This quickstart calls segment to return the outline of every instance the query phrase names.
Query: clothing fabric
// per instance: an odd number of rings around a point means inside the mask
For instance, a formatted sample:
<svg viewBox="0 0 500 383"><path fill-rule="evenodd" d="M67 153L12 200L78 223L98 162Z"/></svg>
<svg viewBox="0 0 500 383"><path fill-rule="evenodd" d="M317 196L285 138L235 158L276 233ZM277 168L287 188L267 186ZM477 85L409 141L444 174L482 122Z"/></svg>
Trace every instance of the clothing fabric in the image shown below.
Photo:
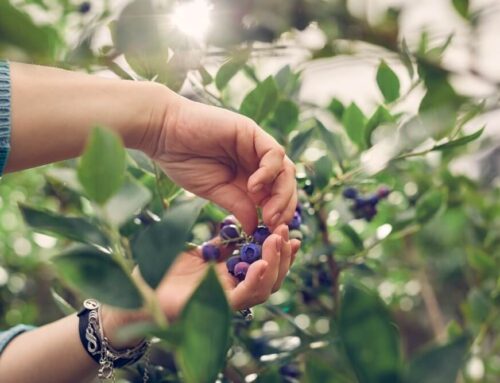
<svg viewBox="0 0 500 383"><path fill-rule="evenodd" d="M14 327L13 327L6 331L2 332L0 332L0 354L1 354L8 344L17 336L27 331L34 329L36 327L25 325L18 325Z"/></svg>
<svg viewBox="0 0 500 383"><path fill-rule="evenodd" d="M9 154L10 148L11 124L11 95L10 72L9 62L0 60L0 177L3 173L4 169Z"/></svg>

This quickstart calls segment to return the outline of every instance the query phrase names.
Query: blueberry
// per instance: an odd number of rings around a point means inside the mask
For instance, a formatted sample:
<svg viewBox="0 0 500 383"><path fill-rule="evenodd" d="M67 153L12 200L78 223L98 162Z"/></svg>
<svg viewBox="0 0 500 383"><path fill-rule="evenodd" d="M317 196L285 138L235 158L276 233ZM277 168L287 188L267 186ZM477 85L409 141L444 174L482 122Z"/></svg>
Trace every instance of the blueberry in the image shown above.
<svg viewBox="0 0 500 383"><path fill-rule="evenodd" d="M234 224L230 224L225 226L220 230L220 237L225 240L231 240L236 239L240 237L240 232L239 228L235 225Z"/></svg>
<svg viewBox="0 0 500 383"><path fill-rule="evenodd" d="M288 365L283 365L280 369L280 374L283 376L293 378L298 378L301 376L301 372L297 365L293 364L286 364Z"/></svg>
<svg viewBox="0 0 500 383"><path fill-rule="evenodd" d="M380 202L379 196L378 195L374 195L372 196L371 196L366 199L366 203L370 205L375 206Z"/></svg>
<svg viewBox="0 0 500 383"><path fill-rule="evenodd" d="M367 221L371 221L375 216L377 214L377 210L376 206L370 205L368 204L363 207L363 216Z"/></svg>
<svg viewBox="0 0 500 383"><path fill-rule="evenodd" d="M234 275L234 271L236 264L237 264L242 261L239 255L235 255L227 259L226 263L227 269L229 273Z"/></svg>
<svg viewBox="0 0 500 383"><path fill-rule="evenodd" d="M240 280L241 281L245 279L249 266L250 266L249 263L245 262L242 261L242 262L237 263L234 268L234 276Z"/></svg>
<svg viewBox="0 0 500 383"><path fill-rule="evenodd" d="M240 251L241 256L240 254L241 260L245 262L252 263L256 261L261 258L261 246L257 244L251 243L245 243L247 244L243 245Z"/></svg>
<svg viewBox="0 0 500 383"><path fill-rule="evenodd" d="M302 222L302 219L300 215L296 211L291 221L288 224L289 229L292 230L296 230L300 229L300 226Z"/></svg>
<svg viewBox="0 0 500 383"><path fill-rule="evenodd" d="M356 188L352 187L348 187L343 190L343 194L344 198L349 199L356 199L358 195L358 191Z"/></svg>
<svg viewBox="0 0 500 383"><path fill-rule="evenodd" d="M332 278L330 273L325 270L321 270L318 275L318 280L320 284L321 285L326 287L331 286L332 282Z"/></svg>
<svg viewBox="0 0 500 383"><path fill-rule="evenodd" d="M268 227L263 225L259 225L253 233L252 236L254 240L254 242L260 245L262 245L267 238L268 237L269 237L271 233Z"/></svg>
<svg viewBox="0 0 500 383"><path fill-rule="evenodd" d="M220 250L215 245L206 243L202 247L202 255L205 261L217 261L220 257Z"/></svg>
<svg viewBox="0 0 500 383"><path fill-rule="evenodd" d="M302 207L300 203L298 203L296 207L295 212L296 212L300 215L302 215Z"/></svg>
<svg viewBox="0 0 500 383"><path fill-rule="evenodd" d="M381 199L387 198L391 191L388 187L384 186L383 186L379 188L377 192L378 197Z"/></svg>
<svg viewBox="0 0 500 383"><path fill-rule="evenodd" d="M221 229L226 226L230 225L234 225L238 226L238 222L234 215L228 215L230 216L226 216L222 222L220 223L219 228Z"/></svg>
<svg viewBox="0 0 500 383"><path fill-rule="evenodd" d="M85 1L80 4L78 8L78 12L82 14L85 14L89 12L91 8L91 3L87 1Z"/></svg>

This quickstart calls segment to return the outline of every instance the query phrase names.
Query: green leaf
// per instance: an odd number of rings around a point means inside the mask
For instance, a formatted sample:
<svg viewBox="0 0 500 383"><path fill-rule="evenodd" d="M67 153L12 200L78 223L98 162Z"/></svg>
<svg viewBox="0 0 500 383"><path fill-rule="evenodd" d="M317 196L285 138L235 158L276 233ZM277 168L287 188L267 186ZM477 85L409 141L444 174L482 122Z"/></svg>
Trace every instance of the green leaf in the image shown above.
<svg viewBox="0 0 500 383"><path fill-rule="evenodd" d="M340 228L341 232L351 241L357 251L362 251L364 248L363 240L362 240L357 232L348 224L343 224Z"/></svg>
<svg viewBox="0 0 500 383"><path fill-rule="evenodd" d="M187 383L211 383L215 381L225 362L230 340L231 322L232 314L223 289L212 266L210 266L206 275L186 305L181 315L182 331L182 340L176 351L176 355Z"/></svg>
<svg viewBox="0 0 500 383"><path fill-rule="evenodd" d="M341 307L338 332L340 335L352 367L360 383L397 383L401 382L400 372L401 362L398 336L386 307L377 295L362 286L351 282L346 285Z"/></svg>
<svg viewBox="0 0 500 383"><path fill-rule="evenodd" d="M441 207L444 203L445 197L443 192L439 190L431 190L423 195L418 201L416 207L416 218L417 222L421 223L425 223L429 221L439 212Z"/></svg>
<svg viewBox="0 0 500 383"><path fill-rule="evenodd" d="M232 56L229 60L224 63L218 71L215 78L215 82L216 86L219 91L224 89L232 78L244 67L248 59L249 55L249 51L241 51L243 52L238 52Z"/></svg>
<svg viewBox="0 0 500 383"><path fill-rule="evenodd" d="M320 355L310 354L306 362L306 383L315 383L319 382L324 383L336 383L335 375L335 371L331 367L331 366L320 360Z"/></svg>
<svg viewBox="0 0 500 383"><path fill-rule="evenodd" d="M126 222L141 210L151 200L152 196L151 192L145 187L129 177L120 190L106 203L105 207L106 215L110 222L116 226L120 226Z"/></svg>
<svg viewBox="0 0 500 383"><path fill-rule="evenodd" d="M327 108L335 117L338 121L342 121L343 116L345 109L345 108L341 101L336 98L333 98Z"/></svg>
<svg viewBox="0 0 500 383"><path fill-rule="evenodd" d="M470 18L469 17L469 0L452 0L452 3L454 8L457 12L461 16L466 19Z"/></svg>
<svg viewBox="0 0 500 383"><path fill-rule="evenodd" d="M65 238L90 245L106 248L110 245L109 241L105 234L100 230L96 224L85 218L77 217L65 217L49 211L32 207L20 203L20 210L26 223L35 230L40 232Z"/></svg>
<svg viewBox="0 0 500 383"><path fill-rule="evenodd" d="M260 373L255 381L257 383L281 383L284 381L277 368L270 368L265 371Z"/></svg>
<svg viewBox="0 0 500 383"><path fill-rule="evenodd" d="M176 258L178 254L185 249L185 244L189 237L190 230L199 214L201 209L206 201L199 199L194 199L170 208L165 214L160 222L153 224L143 231L138 236L132 244L132 252L138 264L143 278L151 287L156 288L168 269Z"/></svg>
<svg viewBox="0 0 500 383"><path fill-rule="evenodd" d="M464 362L465 358L470 342L470 336L466 334L453 340L445 345L435 347L421 354L411 361L407 376L406 383L455 383L460 369Z"/></svg>
<svg viewBox="0 0 500 383"><path fill-rule="evenodd" d="M27 53L45 60L50 60L54 58L58 47L62 44L60 37L55 29L49 26L39 26L35 25L29 15L21 11L9 2L10 1L0 1L0 45L8 44L22 49Z"/></svg>
<svg viewBox="0 0 500 383"><path fill-rule="evenodd" d="M78 167L78 178L89 198L100 204L104 204L113 194L119 190L123 183L124 179L126 164L126 153L120 139L115 133L100 127L95 127L92 132Z"/></svg>
<svg viewBox="0 0 500 383"><path fill-rule="evenodd" d="M477 248L468 248L466 252L467 254L467 260L469 265L476 270L487 275L495 275L497 268L496 263L494 257L488 254L482 250Z"/></svg>
<svg viewBox="0 0 500 383"><path fill-rule="evenodd" d="M274 109L278 101L278 90L274 77L270 76L268 78L256 86L257 87L247 94L242 103L240 108L240 112L256 121L258 123L262 122Z"/></svg>
<svg viewBox="0 0 500 383"><path fill-rule="evenodd" d="M364 131L364 135L366 147L370 148L372 146L372 142L371 138L374 131L377 127L385 123L390 123L395 121L395 119L390 113L384 106L380 105L373 114L367 122Z"/></svg>
<svg viewBox="0 0 500 383"><path fill-rule="evenodd" d="M198 69L198 71L202 79L202 83L205 87L213 82L213 78L212 76L204 66L200 66Z"/></svg>
<svg viewBox="0 0 500 383"><path fill-rule="evenodd" d="M316 161L315 161L313 166L314 174L313 176L315 184L318 189L323 189L328 185L333 173L333 164L329 156L322 156Z"/></svg>
<svg viewBox="0 0 500 383"><path fill-rule="evenodd" d="M364 146L364 135L365 117L363 113L353 101L345 111L342 118L342 123L347 134L351 141L361 148Z"/></svg>
<svg viewBox="0 0 500 383"><path fill-rule="evenodd" d="M394 71L382 60L378 68L376 76L376 80L379 88L381 92L384 97L385 101L389 103L394 101L399 98L400 94L400 83L398 78Z"/></svg>
<svg viewBox="0 0 500 383"><path fill-rule="evenodd" d="M105 304L128 309L139 309L142 305L142 298L138 289L127 272L123 269L121 265L114 260L111 255L103 253L92 247L76 247L59 256L53 258L53 262L58 272L69 285L78 290L85 296L94 298Z"/></svg>
<svg viewBox="0 0 500 383"><path fill-rule="evenodd" d="M315 129L312 127L300 132L295 136L294 136L289 145L288 154L293 161L298 160L310 142L310 141L314 135Z"/></svg>
<svg viewBox="0 0 500 383"><path fill-rule="evenodd" d="M452 140L445 143L436 146L432 149L435 151L441 150L442 151L447 150L465 145L476 140L477 139L481 136L485 128L483 127L474 133L462 137L455 140Z"/></svg>
<svg viewBox="0 0 500 383"><path fill-rule="evenodd" d="M341 164L346 155L342 142L341 137L336 133L326 128L326 126L320 121L317 118L315 121L321 138L325 145L331 158Z"/></svg>
<svg viewBox="0 0 500 383"><path fill-rule="evenodd" d="M151 0L134 0L125 7L119 16L112 34L116 49L120 52L124 54L127 61L130 66L136 73L145 78L151 79L157 75L163 77L163 73L167 66L168 54L168 48L166 44L167 39L160 34L159 24L160 20L158 15L155 11Z"/></svg>
<svg viewBox="0 0 500 383"><path fill-rule="evenodd" d="M295 128L298 123L299 113L299 108L295 102L288 100L280 100L276 107L274 112L273 123L278 129L281 133L288 134Z"/></svg>
<svg viewBox="0 0 500 383"><path fill-rule="evenodd" d="M409 49L405 39L403 38L402 40L400 54L400 58L402 62L405 66L411 79L413 79L415 72L412 59L412 55Z"/></svg>

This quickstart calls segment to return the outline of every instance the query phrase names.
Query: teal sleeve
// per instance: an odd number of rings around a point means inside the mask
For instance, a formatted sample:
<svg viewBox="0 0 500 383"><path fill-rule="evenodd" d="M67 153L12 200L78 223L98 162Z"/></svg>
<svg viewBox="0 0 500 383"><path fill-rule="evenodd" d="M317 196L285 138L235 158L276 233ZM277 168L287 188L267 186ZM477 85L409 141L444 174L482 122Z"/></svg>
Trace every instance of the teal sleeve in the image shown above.
<svg viewBox="0 0 500 383"><path fill-rule="evenodd" d="M4 169L9 154L10 148L11 124L11 93L10 74L10 70L8 62L0 60L0 177L3 173Z"/></svg>

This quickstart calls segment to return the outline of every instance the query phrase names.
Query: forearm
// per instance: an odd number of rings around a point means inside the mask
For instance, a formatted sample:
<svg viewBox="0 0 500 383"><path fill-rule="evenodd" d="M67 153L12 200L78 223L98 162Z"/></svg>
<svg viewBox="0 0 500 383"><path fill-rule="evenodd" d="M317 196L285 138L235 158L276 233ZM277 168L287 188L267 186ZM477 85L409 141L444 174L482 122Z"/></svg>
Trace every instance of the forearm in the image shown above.
<svg viewBox="0 0 500 383"><path fill-rule="evenodd" d="M74 314L57 321L28 332L23 333L12 340L0 356L0 382L5 383L76 383L89 381L97 375L98 365L88 354L81 343L78 331L78 316ZM122 311L105 306L102 313L102 325L106 336L114 347L118 349L132 347L137 344L139 340L119 341L117 332L122 327L135 322L147 320L148 316L143 312Z"/></svg>
<svg viewBox="0 0 500 383"><path fill-rule="evenodd" d="M0 382L5 383L26 383L30 382L51 383L68 383L83 382L95 376L98 366L85 351L80 341L78 331L78 318L75 314L34 330L23 333L12 340L0 356Z"/></svg>
<svg viewBox="0 0 500 383"><path fill-rule="evenodd" d="M179 97L165 87L152 83L109 79L52 68L15 63L11 63L11 115L12 119L11 150L5 171L11 172L78 156L82 151L90 130L97 124L105 126L119 134L127 147L149 152L153 150L157 134L170 108Z"/></svg>

